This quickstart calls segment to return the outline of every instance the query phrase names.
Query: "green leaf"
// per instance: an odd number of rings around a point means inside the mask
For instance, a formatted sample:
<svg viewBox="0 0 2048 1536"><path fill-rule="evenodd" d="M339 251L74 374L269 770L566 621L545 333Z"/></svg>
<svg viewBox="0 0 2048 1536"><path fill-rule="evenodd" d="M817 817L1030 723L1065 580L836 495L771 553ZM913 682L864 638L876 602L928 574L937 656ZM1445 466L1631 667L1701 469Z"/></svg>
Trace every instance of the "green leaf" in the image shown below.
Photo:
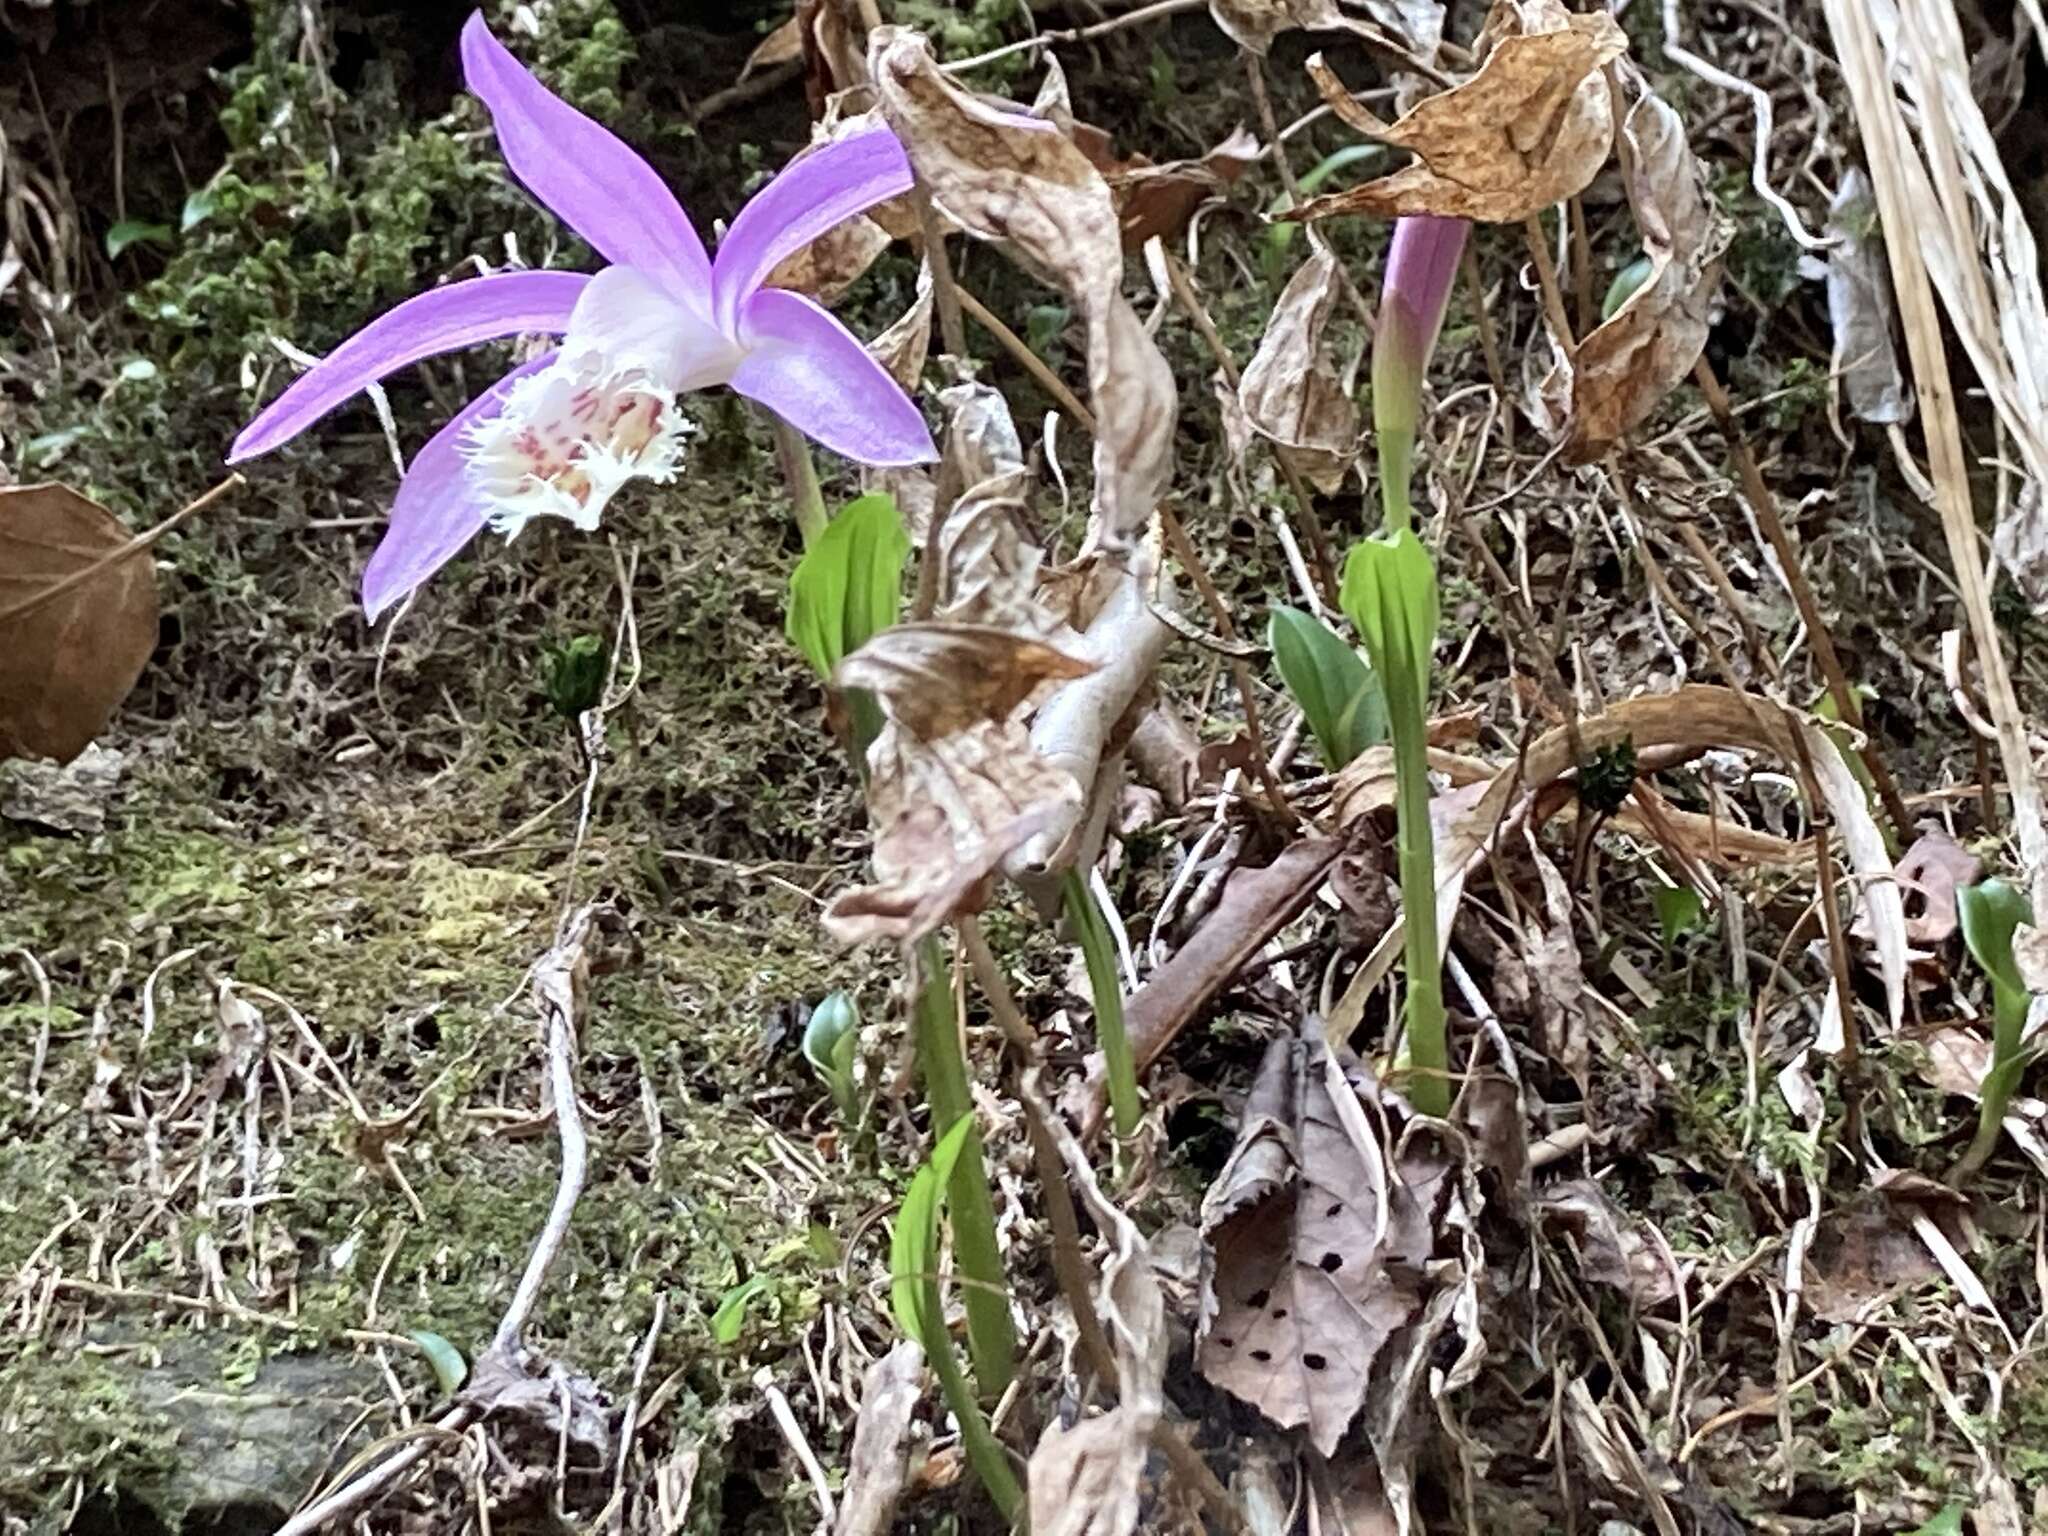
<svg viewBox="0 0 2048 1536"><path fill-rule="evenodd" d="M1704 922L1704 907L1699 893L1690 886L1660 886L1654 891L1653 897L1665 948L1668 952L1684 934L1700 929Z"/></svg>
<svg viewBox="0 0 2048 1536"><path fill-rule="evenodd" d="M1439 621L1438 598L1434 569L1426 550L1411 528L1397 534L1373 536L1354 545L1347 559L1340 592L1340 603L1363 639L1373 667L1388 691L1396 686L1397 673L1426 692L1427 672Z"/></svg>
<svg viewBox="0 0 2048 1536"><path fill-rule="evenodd" d="M607 646L602 637L594 634L582 634L574 637L565 644L552 646L542 654L540 667L543 690L554 710L565 719L574 720L601 701L608 661Z"/></svg>
<svg viewBox="0 0 2048 1536"><path fill-rule="evenodd" d="M937 1299L938 1216L948 1181L974 1124L972 1115L961 1117L939 1141L931 1158L914 1177L900 1209L892 1238L890 1263L892 1308L903 1331L922 1346L929 1357L933 1352L934 1332L943 1342L944 1316L930 1316L927 1305Z"/></svg>
<svg viewBox="0 0 2048 1536"><path fill-rule="evenodd" d="M801 559L792 575L786 633L821 677L829 680L839 661L895 622L900 610L900 581L911 543L892 498L882 493L860 497L840 511Z"/></svg>
<svg viewBox="0 0 2048 1536"><path fill-rule="evenodd" d="M1387 739L1386 706L1379 680L1353 647L1316 616L1279 604L1269 616L1268 641L1284 684L1302 708L1330 769L1340 769L1370 746Z"/></svg>
<svg viewBox="0 0 2048 1536"><path fill-rule="evenodd" d="M105 237L105 250L109 259L114 259L131 246L140 242L167 245L171 242L172 232L168 225L132 219L119 221L109 228Z"/></svg>
<svg viewBox="0 0 2048 1536"><path fill-rule="evenodd" d="M859 1024L857 1005L845 991L835 991L822 1000L811 1013L804 1032L802 1048L807 1059L821 1072L828 1072L834 1069L840 1044L855 1034Z"/></svg>
<svg viewBox="0 0 2048 1536"><path fill-rule="evenodd" d="M2034 920L2027 894L2007 881L1993 878L1963 889L1957 893L1958 914L1965 942L1973 958L1992 980L1999 1035L2013 1033L2015 1046L2029 1006L2029 992L2018 970L2012 946L2015 929Z"/></svg>
<svg viewBox="0 0 2048 1536"><path fill-rule="evenodd" d="M189 195L183 204L180 220L180 232L189 231L210 217L216 208L216 193L209 187L196 190Z"/></svg>
<svg viewBox="0 0 2048 1536"><path fill-rule="evenodd" d="M710 1328L715 1341L721 1345L731 1345L739 1339L743 1327L746 1309L753 1298L767 1290L770 1283L767 1275L757 1274L724 1292L710 1320Z"/></svg>
<svg viewBox="0 0 2048 1536"><path fill-rule="evenodd" d="M425 1330L414 1330L407 1336L421 1348L443 1394L452 1397L462 1386L468 1375L468 1364L462 1352L441 1334Z"/></svg>
<svg viewBox="0 0 2048 1536"><path fill-rule="evenodd" d="M1908 1535L1911 1536L1962 1536L1963 1527L1962 1522L1967 1507L1958 1503L1947 1507Z"/></svg>
<svg viewBox="0 0 2048 1536"><path fill-rule="evenodd" d="M1649 279L1653 271L1653 264L1649 256L1641 256L1617 273L1604 296L1602 308L1602 321L1612 317Z"/></svg>

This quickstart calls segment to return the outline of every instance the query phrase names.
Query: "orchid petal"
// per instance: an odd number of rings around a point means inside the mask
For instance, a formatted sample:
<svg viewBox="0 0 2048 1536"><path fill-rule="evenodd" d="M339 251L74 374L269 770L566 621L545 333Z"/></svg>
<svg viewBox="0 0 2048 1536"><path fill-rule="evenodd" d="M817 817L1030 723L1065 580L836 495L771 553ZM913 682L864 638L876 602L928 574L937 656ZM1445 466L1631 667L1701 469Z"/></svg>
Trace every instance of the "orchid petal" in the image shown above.
<svg viewBox="0 0 2048 1536"><path fill-rule="evenodd" d="M362 580L363 603L370 622L418 588L486 526L487 500L469 475L465 440L473 427L499 411L516 383L552 363L557 355L551 351L512 371L464 408L418 452L400 484L385 533L365 569Z"/></svg>
<svg viewBox="0 0 2048 1536"><path fill-rule="evenodd" d="M635 267L661 282L677 298L708 305L712 272L702 242L660 175L612 132L547 90L491 33L480 11L465 24L460 45L468 86L490 109L503 157L521 183L610 261Z"/></svg>
<svg viewBox="0 0 2048 1536"><path fill-rule="evenodd" d="M242 431L231 448L227 462L238 463L273 450L366 387L414 361L497 338L529 332L559 333L567 328L574 306L591 279L583 274L560 272L511 272L449 284L402 302L347 339L289 386Z"/></svg>
<svg viewBox="0 0 2048 1536"><path fill-rule="evenodd" d="M832 315L804 296L778 289L763 289L746 302L740 313L740 339L749 352L730 379L732 389L774 410L808 436L837 453L864 464L883 466L928 462L938 457L921 413L894 379Z"/></svg>
<svg viewBox="0 0 2048 1536"><path fill-rule="evenodd" d="M719 323L730 330L741 309L779 263L840 223L912 187L913 175L901 144L887 127L877 127L822 144L799 155L741 209L719 246L714 267Z"/></svg>

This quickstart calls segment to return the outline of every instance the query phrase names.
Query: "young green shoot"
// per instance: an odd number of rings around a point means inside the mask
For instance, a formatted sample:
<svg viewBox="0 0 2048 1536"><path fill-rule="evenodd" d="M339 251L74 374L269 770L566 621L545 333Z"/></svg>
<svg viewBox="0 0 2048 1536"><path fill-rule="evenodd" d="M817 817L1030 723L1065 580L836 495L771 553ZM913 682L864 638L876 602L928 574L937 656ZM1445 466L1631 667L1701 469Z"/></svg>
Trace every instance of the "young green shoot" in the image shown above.
<svg viewBox="0 0 2048 1536"><path fill-rule="evenodd" d="M862 1118L854 1069L860 1021L857 1005L845 991L835 991L820 1002L810 1015L802 1040L803 1053L831 1094L843 1126L850 1134L858 1132Z"/></svg>
<svg viewBox="0 0 2048 1536"><path fill-rule="evenodd" d="M1006 1390L1016 1370L1016 1340L996 1229L994 1205L974 1115L968 1067L962 1044L949 963L936 935L927 937L916 945L914 1025L915 1050L936 1137L943 1139L965 1124L969 1127L956 1157L949 1162L948 1195L953 1220L955 1253L961 1273L968 1283L965 1300L970 1353L978 1386L992 1400Z"/></svg>
<svg viewBox="0 0 2048 1536"><path fill-rule="evenodd" d="M840 661L896 622L900 614L902 575L911 544L892 497L870 493L845 506L812 540L792 573L786 630L789 637L827 685ZM847 697L857 767L864 771L866 750L880 730L882 717L874 700L865 690L852 690Z"/></svg>
<svg viewBox="0 0 2048 1536"><path fill-rule="evenodd" d="M1135 1063L1125 1023L1123 994L1113 939L1106 918L1089 890L1087 877L1077 868L1070 868L1063 879L1062 891L1065 914L1081 945L1095 1005L1096 1033L1104 1057L1114 1131L1120 1139L1135 1135L1143 1115L1137 1082Z"/></svg>
<svg viewBox="0 0 2048 1536"><path fill-rule="evenodd" d="M1383 531L1353 547L1344 574L1340 603L1359 631L1384 694L1395 759L1398 859L1405 923L1407 1045L1412 1078L1410 1099L1421 1113L1442 1117L1450 1111L1450 1083L1438 937L1434 848L1429 818L1427 711L1430 666L1438 624L1438 595L1432 562L1413 530L1411 485L1424 375L1457 275L1467 229L1463 220L1416 216L1398 219L1391 242L1373 356L1373 406L1383 505Z"/></svg>
<svg viewBox="0 0 2048 1536"><path fill-rule="evenodd" d="M903 1332L919 1344L939 1381L944 1400L960 1426L963 1447L971 1466L1005 1519L1015 1520L1023 1496L1003 1447L996 1438L956 1356L947 1327L938 1274L940 1210L949 1188L957 1187L958 1169L975 1146L972 1118L963 1118L938 1140L931 1159L915 1174L898 1214L892 1239L890 1262L892 1306ZM958 1209L954 1210L956 1250L960 1239Z"/></svg>
<svg viewBox="0 0 2048 1536"><path fill-rule="evenodd" d="M2012 947L2015 931L2033 921L2032 907L2024 891L2003 880L1990 879L1957 892L1959 919L1967 948L1990 980L1993 998L1993 1046L1990 1066L1980 1087L1980 1115L1976 1136L1950 1175L1950 1183L1959 1187L1982 1167L1996 1147L2005 1113L2037 1051L2028 1047L2023 1039L2032 996L2020 975Z"/></svg>

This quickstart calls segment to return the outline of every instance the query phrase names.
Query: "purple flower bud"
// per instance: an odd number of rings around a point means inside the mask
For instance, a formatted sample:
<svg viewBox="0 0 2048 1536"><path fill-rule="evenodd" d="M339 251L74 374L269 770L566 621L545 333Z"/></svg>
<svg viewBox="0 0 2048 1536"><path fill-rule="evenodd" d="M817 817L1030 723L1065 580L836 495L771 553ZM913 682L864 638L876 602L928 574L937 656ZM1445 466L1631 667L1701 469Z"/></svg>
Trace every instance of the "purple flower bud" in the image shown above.
<svg viewBox="0 0 2048 1536"><path fill-rule="evenodd" d="M1390 528L1406 527L1410 519L1410 481L1423 375L1441 326L1458 269L1468 226L1467 220L1420 215L1398 219L1389 251L1373 358L1373 407L1381 470L1383 505Z"/></svg>

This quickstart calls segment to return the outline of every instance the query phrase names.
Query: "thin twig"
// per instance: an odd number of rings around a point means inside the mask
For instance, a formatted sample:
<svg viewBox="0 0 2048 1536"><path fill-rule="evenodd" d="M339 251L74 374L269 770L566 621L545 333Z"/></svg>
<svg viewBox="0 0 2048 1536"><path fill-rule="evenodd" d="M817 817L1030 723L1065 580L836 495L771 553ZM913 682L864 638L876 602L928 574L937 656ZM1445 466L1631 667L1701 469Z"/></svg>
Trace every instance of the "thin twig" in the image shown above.
<svg viewBox="0 0 2048 1536"><path fill-rule="evenodd" d="M965 72L1022 52L1045 48L1057 44L1088 41L1140 24L1184 12L1202 9L1208 0L1153 0L1155 2L1119 16L1078 28L1043 31L1030 38L1000 46L987 52L940 65L947 74Z"/></svg>

